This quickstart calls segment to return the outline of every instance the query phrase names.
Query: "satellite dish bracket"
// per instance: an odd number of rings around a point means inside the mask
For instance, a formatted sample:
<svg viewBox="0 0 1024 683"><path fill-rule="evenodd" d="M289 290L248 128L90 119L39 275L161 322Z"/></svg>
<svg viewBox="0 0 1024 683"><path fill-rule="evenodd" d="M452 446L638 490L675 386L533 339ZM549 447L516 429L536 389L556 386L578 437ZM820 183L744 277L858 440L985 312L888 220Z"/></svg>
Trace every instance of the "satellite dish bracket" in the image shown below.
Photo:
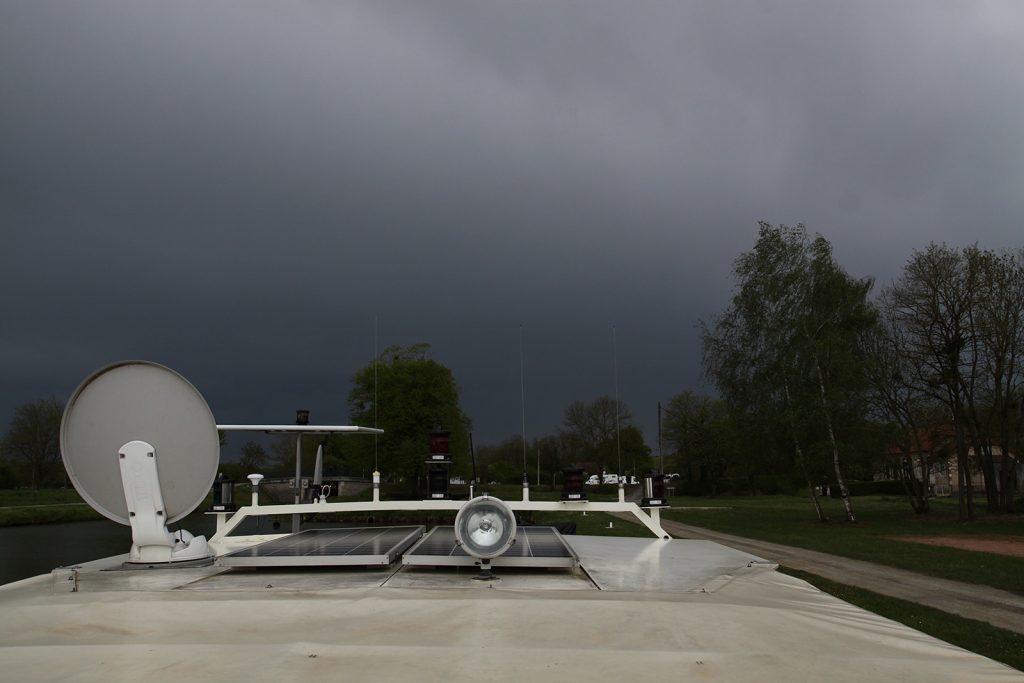
<svg viewBox="0 0 1024 683"><path fill-rule="evenodd" d="M184 530L176 536L169 532L166 526L166 516L156 462L157 458L156 449L146 441L134 440L123 445L118 453L121 476L133 540L129 561L133 563L164 563L196 560L210 557L210 552L204 536L194 537Z"/></svg>

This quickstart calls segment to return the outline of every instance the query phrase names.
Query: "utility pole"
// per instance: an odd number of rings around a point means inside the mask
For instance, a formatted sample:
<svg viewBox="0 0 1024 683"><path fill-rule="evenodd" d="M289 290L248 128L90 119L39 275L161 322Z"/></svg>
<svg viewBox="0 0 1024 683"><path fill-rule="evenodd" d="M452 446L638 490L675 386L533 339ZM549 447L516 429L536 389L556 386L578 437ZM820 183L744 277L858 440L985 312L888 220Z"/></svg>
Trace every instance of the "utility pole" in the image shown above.
<svg viewBox="0 0 1024 683"><path fill-rule="evenodd" d="M523 328L521 324L519 327L519 342L521 393L521 407L522 429L523 453L523 473L525 479L527 470L527 448L525 418L525 386L524 373L523 350Z"/></svg>
<svg viewBox="0 0 1024 683"><path fill-rule="evenodd" d="M662 437L662 406L660 400L657 405L658 447L660 462L660 473L664 476L664 457Z"/></svg>

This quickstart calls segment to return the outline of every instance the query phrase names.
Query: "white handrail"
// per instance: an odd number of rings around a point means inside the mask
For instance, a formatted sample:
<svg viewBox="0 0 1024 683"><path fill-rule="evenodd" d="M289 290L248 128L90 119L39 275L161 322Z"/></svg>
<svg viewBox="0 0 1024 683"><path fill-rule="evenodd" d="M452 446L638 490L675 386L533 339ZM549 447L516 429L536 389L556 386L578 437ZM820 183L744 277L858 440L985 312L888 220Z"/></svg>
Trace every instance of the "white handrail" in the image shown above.
<svg viewBox="0 0 1024 683"><path fill-rule="evenodd" d="M256 505L242 506L220 525L209 543L218 554L223 554L220 545L233 530L245 519L252 516L283 515L341 512L428 511L457 511L469 501L459 500L419 500L373 501ZM610 512L631 513L658 538L666 540L670 538L660 525L660 508L650 508L649 512L632 502L588 501L539 501L513 500L504 502L515 511L554 512Z"/></svg>

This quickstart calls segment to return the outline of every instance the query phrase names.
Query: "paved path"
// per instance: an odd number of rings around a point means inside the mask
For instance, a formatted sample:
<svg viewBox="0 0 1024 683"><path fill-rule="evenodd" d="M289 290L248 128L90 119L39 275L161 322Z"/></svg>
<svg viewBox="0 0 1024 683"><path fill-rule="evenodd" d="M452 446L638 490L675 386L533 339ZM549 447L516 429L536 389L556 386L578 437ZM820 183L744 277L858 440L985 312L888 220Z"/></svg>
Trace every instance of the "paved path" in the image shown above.
<svg viewBox="0 0 1024 683"><path fill-rule="evenodd" d="M815 574L833 581L942 610L963 617L986 622L998 627L1024 634L1024 596L985 586L932 577L914 572L804 549L735 536L684 524L662 518L661 522L664 529L675 537L711 540L778 563L782 566ZM622 519L632 518L630 514Z"/></svg>

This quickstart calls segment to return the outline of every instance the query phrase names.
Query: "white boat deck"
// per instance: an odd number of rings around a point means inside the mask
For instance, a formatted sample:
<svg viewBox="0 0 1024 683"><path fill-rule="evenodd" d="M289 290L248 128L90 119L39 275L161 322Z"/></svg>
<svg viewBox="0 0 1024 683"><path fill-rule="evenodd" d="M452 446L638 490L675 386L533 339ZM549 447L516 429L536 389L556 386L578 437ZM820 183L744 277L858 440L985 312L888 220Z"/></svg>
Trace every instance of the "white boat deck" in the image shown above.
<svg viewBox="0 0 1024 683"><path fill-rule="evenodd" d="M157 570L113 570L123 558L114 558L0 587L0 670L9 681L315 681L319 680L456 681L674 680L727 681L1024 681L1024 674L835 599L794 578L778 573L768 561L706 541L568 536L581 570L502 569L499 581L476 581L473 569L416 567L293 569L182 568Z"/></svg>

